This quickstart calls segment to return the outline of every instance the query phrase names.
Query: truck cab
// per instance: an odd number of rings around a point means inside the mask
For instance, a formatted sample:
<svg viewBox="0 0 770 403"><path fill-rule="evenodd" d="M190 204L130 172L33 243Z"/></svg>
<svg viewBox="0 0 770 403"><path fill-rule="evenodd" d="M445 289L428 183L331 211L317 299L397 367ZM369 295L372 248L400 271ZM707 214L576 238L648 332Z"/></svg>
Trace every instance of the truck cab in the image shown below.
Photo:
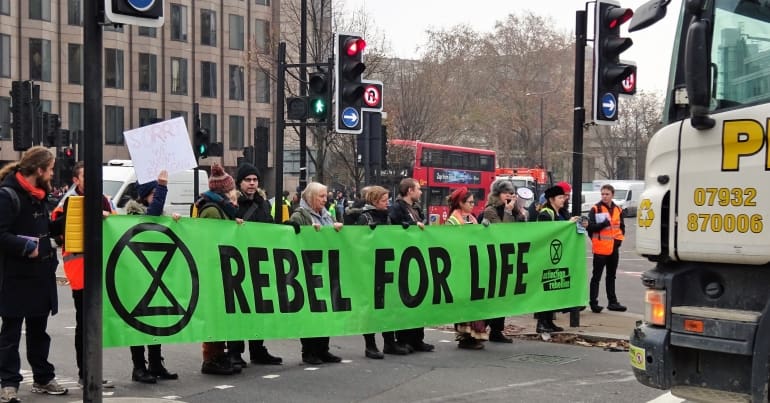
<svg viewBox="0 0 770 403"><path fill-rule="evenodd" d="M630 336L630 359L637 381L649 386L669 390L676 396L695 401L768 401L768 360L770 344L770 230L764 230L765 219L770 217L770 164L768 137L770 112L770 3L751 0L683 0L675 39L662 127L650 140L646 156L645 185L638 205L636 252L657 263L655 268L642 274L642 284L646 287L644 320L638 323ZM636 10L629 31L644 28L665 17L667 0L653 0Z"/></svg>

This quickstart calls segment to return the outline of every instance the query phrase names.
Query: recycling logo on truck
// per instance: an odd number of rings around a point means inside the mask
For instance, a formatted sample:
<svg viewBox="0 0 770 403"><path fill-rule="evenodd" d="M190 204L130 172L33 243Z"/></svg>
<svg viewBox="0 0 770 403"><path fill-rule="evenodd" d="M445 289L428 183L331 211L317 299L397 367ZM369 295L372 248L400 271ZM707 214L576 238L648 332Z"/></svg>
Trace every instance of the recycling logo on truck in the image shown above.
<svg viewBox="0 0 770 403"><path fill-rule="evenodd" d="M647 228L651 226L655 217L652 208L652 203L650 199L642 199L640 202L637 216L638 224L639 228Z"/></svg>

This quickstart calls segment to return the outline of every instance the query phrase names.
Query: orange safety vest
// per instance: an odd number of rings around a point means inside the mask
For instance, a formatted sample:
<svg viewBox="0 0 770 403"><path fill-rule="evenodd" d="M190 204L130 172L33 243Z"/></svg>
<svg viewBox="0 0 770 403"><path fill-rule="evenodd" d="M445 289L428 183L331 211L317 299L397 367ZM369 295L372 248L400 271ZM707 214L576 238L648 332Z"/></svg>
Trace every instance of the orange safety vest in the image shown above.
<svg viewBox="0 0 770 403"><path fill-rule="evenodd" d="M611 255L614 247L615 240L623 241L624 237L620 227L621 213L621 209L612 203L612 209L611 213L603 203L598 203L592 207L594 214L607 213L610 217L610 226L605 227L600 231L592 234L592 250L594 254L603 255Z"/></svg>

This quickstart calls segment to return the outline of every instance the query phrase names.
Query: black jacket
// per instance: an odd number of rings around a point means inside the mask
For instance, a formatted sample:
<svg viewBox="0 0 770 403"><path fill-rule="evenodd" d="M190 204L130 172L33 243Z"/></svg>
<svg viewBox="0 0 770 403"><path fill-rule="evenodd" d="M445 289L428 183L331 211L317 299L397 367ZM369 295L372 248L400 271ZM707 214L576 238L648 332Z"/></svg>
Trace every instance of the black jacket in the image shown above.
<svg viewBox="0 0 770 403"><path fill-rule="evenodd" d="M411 225L415 225L418 220L415 220L409 212L409 205L399 197L389 209L389 215L392 224L402 225L404 224ZM420 207L416 202L411 207L416 211L419 221L426 224L425 217Z"/></svg>
<svg viewBox="0 0 770 403"><path fill-rule="evenodd" d="M45 198L41 200L36 199L23 189L15 177L15 173L10 172L1 184L15 190L20 202L19 216L14 216L12 201L9 195L0 191L0 267L0 316L18 317L31 316L45 316L58 313L56 274L58 263L56 251L51 244L51 238L62 234L63 219L55 222L50 221ZM38 256L30 259L25 253L27 239L18 236L38 237Z"/></svg>
<svg viewBox="0 0 770 403"><path fill-rule="evenodd" d="M384 225L391 224L389 214L387 210L379 210L370 205L366 205L364 208L362 213L357 220L356 224L361 225L378 225L382 224Z"/></svg>
<svg viewBox="0 0 770 403"><path fill-rule="evenodd" d="M252 200L241 193L238 199L238 211L236 217L241 218L245 221L254 222L273 223L274 221L271 215L271 205L264 197L262 192L258 191ZM249 213L248 218L245 214Z"/></svg>

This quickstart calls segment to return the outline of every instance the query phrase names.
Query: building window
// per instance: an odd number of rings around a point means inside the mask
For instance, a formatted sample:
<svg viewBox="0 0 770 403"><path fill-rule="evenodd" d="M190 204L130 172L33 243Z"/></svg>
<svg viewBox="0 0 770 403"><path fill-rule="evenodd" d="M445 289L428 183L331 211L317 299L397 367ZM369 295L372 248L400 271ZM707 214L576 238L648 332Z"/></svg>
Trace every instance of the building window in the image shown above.
<svg viewBox="0 0 770 403"><path fill-rule="evenodd" d="M111 24L108 24L104 25L104 31L107 32L114 32L123 33L124 31L123 26L121 25Z"/></svg>
<svg viewBox="0 0 770 403"><path fill-rule="evenodd" d="M268 0L255 0L255 4L258 5L268 6L270 5L270 1Z"/></svg>
<svg viewBox="0 0 770 403"><path fill-rule="evenodd" d="M208 113L201 113L201 123L200 121L201 128L207 129L209 133L211 142L218 142L217 129L217 115Z"/></svg>
<svg viewBox="0 0 770 403"><path fill-rule="evenodd" d="M110 48L104 49L105 61L104 69L105 73L105 87L109 88L124 89L124 78L123 50Z"/></svg>
<svg viewBox="0 0 770 403"><path fill-rule="evenodd" d="M236 50L244 50L244 20L243 16L231 14L229 16L229 48Z"/></svg>
<svg viewBox="0 0 770 403"><path fill-rule="evenodd" d="M254 40L257 51L264 54L269 52L270 29L270 25L269 21L258 19L256 19L254 28L255 38Z"/></svg>
<svg viewBox="0 0 770 403"><path fill-rule="evenodd" d="M157 118L157 109L145 108L139 108L139 125L140 127L148 125L154 123Z"/></svg>
<svg viewBox="0 0 770 403"><path fill-rule="evenodd" d="M244 69L242 66L234 65L230 65L229 68L229 100L244 100Z"/></svg>
<svg viewBox="0 0 770 403"><path fill-rule="evenodd" d="M40 107L42 112L52 113L52 102L49 100L40 99Z"/></svg>
<svg viewBox="0 0 770 403"><path fill-rule="evenodd" d="M5 15L10 15L10 0L0 0L0 14Z"/></svg>
<svg viewBox="0 0 770 403"><path fill-rule="evenodd" d="M216 12L212 10L202 9L201 12L201 44L209 46L217 46L216 42Z"/></svg>
<svg viewBox="0 0 770 403"><path fill-rule="evenodd" d="M176 111L172 110L171 112L170 110L170 115L171 119L179 117L182 117L185 123L186 126L187 124L187 119L188 113L185 111Z"/></svg>
<svg viewBox="0 0 770 403"><path fill-rule="evenodd" d="M171 58L171 93L177 95L187 95L187 60L183 58Z"/></svg>
<svg viewBox="0 0 770 403"><path fill-rule="evenodd" d="M49 40L30 38L29 41L29 53L30 57L29 66L29 79L49 82L51 82L51 44Z"/></svg>
<svg viewBox="0 0 770 403"><path fill-rule="evenodd" d="M242 149L244 145L244 118L241 116L229 116L229 149L234 150Z"/></svg>
<svg viewBox="0 0 770 403"><path fill-rule="evenodd" d="M0 139L6 140L11 138L10 111L10 107L11 99L8 97L0 97Z"/></svg>
<svg viewBox="0 0 770 403"><path fill-rule="evenodd" d="M157 32L156 28L152 27L146 27L140 26L138 29L138 35L140 36L151 37L155 38L157 34Z"/></svg>
<svg viewBox="0 0 770 403"><path fill-rule="evenodd" d="M82 6L82 0L68 0L68 9L67 13L68 17L68 25L81 26L82 24L83 17Z"/></svg>
<svg viewBox="0 0 770 403"><path fill-rule="evenodd" d="M256 75L256 102L261 103L270 103L270 87L268 74L261 70L257 70Z"/></svg>
<svg viewBox="0 0 770 403"><path fill-rule="evenodd" d="M124 144L123 134L124 126L124 110L122 106L113 106L109 105L105 107L105 144L112 145L120 145Z"/></svg>
<svg viewBox="0 0 770 403"><path fill-rule="evenodd" d="M69 119L69 131L74 132L83 129L83 125L82 103L68 103Z"/></svg>
<svg viewBox="0 0 770 403"><path fill-rule="evenodd" d="M0 77L11 77L11 48L10 35L0 34Z"/></svg>
<svg viewBox="0 0 770 403"><path fill-rule="evenodd" d="M201 64L201 96L205 97L216 98L217 94L216 77L217 77L216 70L217 68L216 63L203 61Z"/></svg>
<svg viewBox="0 0 770 403"><path fill-rule="evenodd" d="M68 44L68 80L69 84L83 85L83 60L82 45L78 44Z"/></svg>
<svg viewBox="0 0 770 403"><path fill-rule="evenodd" d="M187 42L187 7L182 5L172 4L171 7L171 40L183 41Z"/></svg>
<svg viewBox="0 0 770 403"><path fill-rule="evenodd" d="M139 55L139 91L157 92L157 56L153 54L141 53Z"/></svg>
<svg viewBox="0 0 770 403"><path fill-rule="evenodd" d="M29 19L36 20L51 21L51 4L50 0L29 0L28 4L29 8Z"/></svg>

